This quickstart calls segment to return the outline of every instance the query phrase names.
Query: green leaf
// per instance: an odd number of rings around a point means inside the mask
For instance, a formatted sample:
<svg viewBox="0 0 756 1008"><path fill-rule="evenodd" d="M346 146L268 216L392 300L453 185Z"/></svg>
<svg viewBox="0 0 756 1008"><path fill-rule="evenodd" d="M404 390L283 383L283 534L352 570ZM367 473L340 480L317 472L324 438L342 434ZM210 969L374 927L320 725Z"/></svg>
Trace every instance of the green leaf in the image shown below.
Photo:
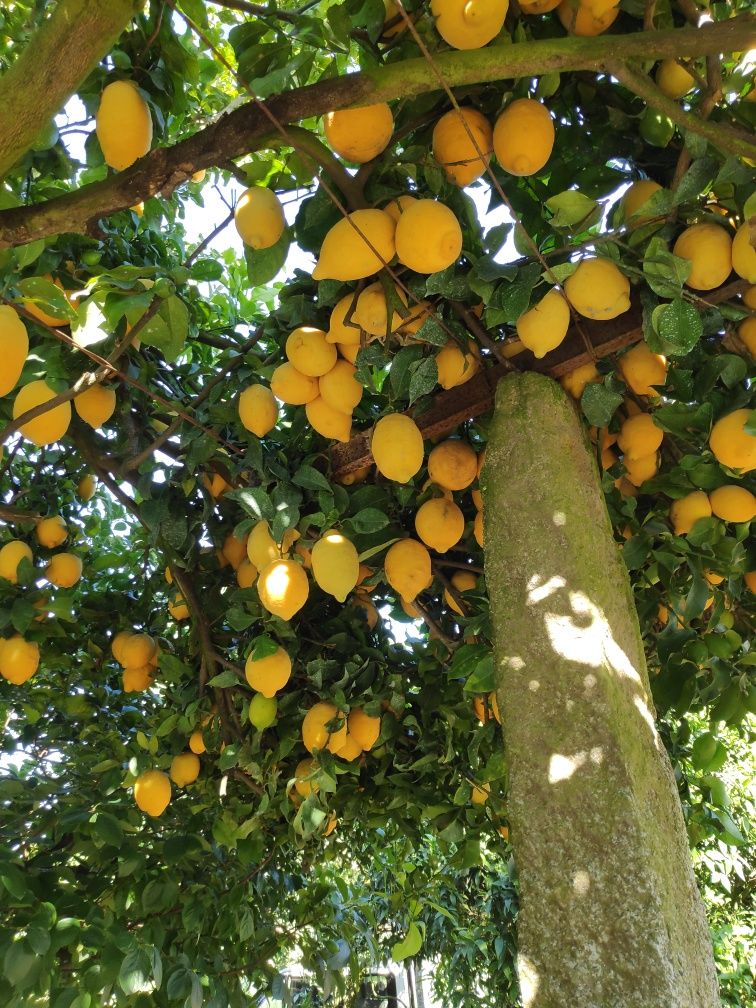
<svg viewBox="0 0 756 1008"><path fill-rule="evenodd" d="M16 941L11 944L6 951L3 962L3 975L5 980L13 986L21 985L36 963L36 956L25 942Z"/></svg>
<svg viewBox="0 0 756 1008"><path fill-rule="evenodd" d="M36 261L45 249L46 244L44 239L40 239L21 246L16 247L14 251L17 264L22 270Z"/></svg>
<svg viewBox="0 0 756 1008"><path fill-rule="evenodd" d="M138 336L142 343L152 346L160 350L168 362L173 362L183 351L188 333L189 315L187 307L177 295L171 295L162 302L156 314L149 319L139 331Z"/></svg>
<svg viewBox="0 0 756 1008"><path fill-rule="evenodd" d="M367 534L379 531L386 527L389 523L389 518L385 513L375 508L365 508L347 520L356 534Z"/></svg>
<svg viewBox="0 0 756 1008"><path fill-rule="evenodd" d="M553 215L550 223L557 228L572 228L579 224L583 230L598 220L600 213L599 205L593 200L577 190L569 190L560 193L546 200L545 205Z"/></svg>
<svg viewBox="0 0 756 1008"><path fill-rule="evenodd" d="M239 678L235 672L229 669L226 669L208 681L208 685L212 687L222 688L226 688L240 684L239 683Z"/></svg>
<svg viewBox="0 0 756 1008"><path fill-rule="evenodd" d="M284 267L291 241L291 232L287 227L278 241L267 249L255 250L246 245L244 251L249 282L255 288L271 282Z"/></svg>
<svg viewBox="0 0 756 1008"><path fill-rule="evenodd" d="M420 341L437 346L441 346L445 345L449 338L448 332L442 324L438 317L431 313L423 323L415 335L414 338Z"/></svg>
<svg viewBox="0 0 756 1008"><path fill-rule="evenodd" d="M693 161L680 180L673 194L673 204L677 206L685 202L692 201L698 202L711 185L717 170L717 163L715 159L703 157Z"/></svg>
<svg viewBox="0 0 756 1008"><path fill-rule="evenodd" d="M152 971L150 958L145 950L141 948L132 948L125 956L121 965L118 976L118 983L124 993L128 995L138 993L146 993L152 991L155 987L152 978Z"/></svg>
<svg viewBox="0 0 756 1008"><path fill-rule="evenodd" d="M236 500L247 514L257 519L265 519L270 521L274 516L274 508L270 497L266 491L259 487L251 487L233 491L229 491L224 495L228 499Z"/></svg>
<svg viewBox="0 0 756 1008"><path fill-rule="evenodd" d="M93 825L93 833L103 841L114 846L119 846L123 840L123 829L118 819L106 812L97 812Z"/></svg>
<svg viewBox="0 0 756 1008"><path fill-rule="evenodd" d="M690 272L691 264L689 260L678 257L669 252L665 241L657 236L650 240L644 255L643 268L644 275L649 286L658 296L669 298L676 298L681 295L682 287Z"/></svg>
<svg viewBox="0 0 756 1008"><path fill-rule="evenodd" d="M292 477L292 482L301 487L312 490L320 490L331 493L331 486L328 480L320 471L309 465L301 465Z"/></svg>
<svg viewBox="0 0 756 1008"><path fill-rule="evenodd" d="M662 306L663 310L658 318L658 332L664 348L662 352L668 356L683 355L688 353L699 341L703 333L703 325L700 315L693 305L677 297L670 305Z"/></svg>
<svg viewBox="0 0 756 1008"><path fill-rule="evenodd" d="M423 939L418 923L412 922L409 927L405 938L401 941L394 944L391 950L392 959L396 962L401 962L407 958L411 958L418 954L422 946Z"/></svg>
<svg viewBox="0 0 756 1008"><path fill-rule="evenodd" d="M617 409L621 405L623 398L621 394L613 391L602 383L588 383L585 388L581 398L581 407L584 415L591 425L599 427L606 427Z"/></svg>
<svg viewBox="0 0 756 1008"><path fill-rule="evenodd" d="M438 367L434 357L428 357L411 366L412 374L409 385L409 401L410 405L420 397L433 391L438 383Z"/></svg>
<svg viewBox="0 0 756 1008"><path fill-rule="evenodd" d="M21 295L21 301L25 303L31 302L53 317L65 319L69 322L75 322L77 317L76 312L70 303L63 290L51 281L42 277L33 277L20 280L17 285Z"/></svg>
<svg viewBox="0 0 756 1008"><path fill-rule="evenodd" d="M492 654L488 653L478 662L473 672L463 686L466 693L487 693L493 691L496 687Z"/></svg>

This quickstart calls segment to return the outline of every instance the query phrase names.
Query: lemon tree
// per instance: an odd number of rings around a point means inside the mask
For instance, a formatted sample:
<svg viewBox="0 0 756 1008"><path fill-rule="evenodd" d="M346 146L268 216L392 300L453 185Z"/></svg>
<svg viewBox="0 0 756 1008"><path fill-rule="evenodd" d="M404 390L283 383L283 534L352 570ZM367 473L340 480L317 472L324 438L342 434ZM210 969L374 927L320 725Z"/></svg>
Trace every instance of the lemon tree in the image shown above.
<svg viewBox="0 0 756 1008"><path fill-rule="evenodd" d="M747 886L753 798L756 451L752 324L756 301L753 16L736 0L704 14L691 4L588 3L343 0L326 3L60 3L51 12L27 1L5 5L0 60L0 395L1 802L2 996L9 1006L243 1006L281 993L280 969L296 954L324 991L348 1000L376 960L434 961L436 994L452 1005L577 1003L747 1004L754 952Z"/></svg>

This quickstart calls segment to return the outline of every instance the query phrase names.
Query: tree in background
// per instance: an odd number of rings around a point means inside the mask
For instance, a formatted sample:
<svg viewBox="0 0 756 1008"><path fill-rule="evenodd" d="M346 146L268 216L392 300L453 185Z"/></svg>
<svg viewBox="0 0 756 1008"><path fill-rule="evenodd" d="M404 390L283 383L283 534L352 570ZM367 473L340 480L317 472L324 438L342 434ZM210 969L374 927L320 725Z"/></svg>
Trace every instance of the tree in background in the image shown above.
<svg viewBox="0 0 756 1008"><path fill-rule="evenodd" d="M752 659L756 437L752 393L756 262L753 238L754 19L743 5L535 3L353 0L273 9L242 1L130 4L61 0L47 18L30 3L4 11L0 216L4 540L0 553L3 632L0 654L6 756L2 781L3 995L9 1005L244 1005L275 989L278 969L296 949L327 991L349 996L372 961L435 960L437 990L453 1004L708 1006L749 1004L748 788L756 686ZM245 192L223 220L203 219L201 243L188 241L186 220L241 186ZM689 842L710 911L720 988L688 851ZM244 257L217 251L232 224L245 243ZM57 115L72 93L84 104L82 123ZM285 262L318 261L278 281ZM87 133L82 164L66 140Z"/></svg>

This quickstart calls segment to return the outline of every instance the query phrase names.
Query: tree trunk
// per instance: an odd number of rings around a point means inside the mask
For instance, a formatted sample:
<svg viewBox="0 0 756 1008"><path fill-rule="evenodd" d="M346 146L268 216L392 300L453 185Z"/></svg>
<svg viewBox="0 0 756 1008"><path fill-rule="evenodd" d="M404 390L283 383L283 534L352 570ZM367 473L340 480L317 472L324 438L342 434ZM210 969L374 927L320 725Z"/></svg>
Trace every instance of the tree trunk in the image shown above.
<svg viewBox="0 0 756 1008"><path fill-rule="evenodd" d="M498 387L483 476L486 551L485 568L493 621L495 666L510 777L509 811L521 892L518 968L524 1008L720 1008L710 939L691 864L679 798L668 758L656 730L643 648L629 580L612 533L594 461L573 404L555 381L532 372L504 377Z"/></svg>
<svg viewBox="0 0 756 1008"><path fill-rule="evenodd" d="M36 137L51 121L100 59L106 54L133 16L137 5L134 0L59 0L52 14L42 25L10 68L0 79L0 108L2 115L0 134L0 180L31 147Z"/></svg>

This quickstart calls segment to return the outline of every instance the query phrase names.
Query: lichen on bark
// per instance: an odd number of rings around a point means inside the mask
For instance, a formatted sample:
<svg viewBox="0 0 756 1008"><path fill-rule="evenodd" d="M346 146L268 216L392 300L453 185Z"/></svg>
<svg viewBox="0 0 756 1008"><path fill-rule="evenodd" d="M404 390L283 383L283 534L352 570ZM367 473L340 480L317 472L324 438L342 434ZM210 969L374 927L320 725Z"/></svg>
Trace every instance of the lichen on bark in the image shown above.
<svg viewBox="0 0 756 1008"><path fill-rule="evenodd" d="M505 377L499 384L483 474L486 578L494 627L494 658L510 778L509 812L522 895L518 932L520 978L524 1008L717 1008L719 1001L710 940L692 869L680 803L669 760L656 730L643 647L629 579L612 532L595 463L573 404L555 381L532 372Z"/></svg>

